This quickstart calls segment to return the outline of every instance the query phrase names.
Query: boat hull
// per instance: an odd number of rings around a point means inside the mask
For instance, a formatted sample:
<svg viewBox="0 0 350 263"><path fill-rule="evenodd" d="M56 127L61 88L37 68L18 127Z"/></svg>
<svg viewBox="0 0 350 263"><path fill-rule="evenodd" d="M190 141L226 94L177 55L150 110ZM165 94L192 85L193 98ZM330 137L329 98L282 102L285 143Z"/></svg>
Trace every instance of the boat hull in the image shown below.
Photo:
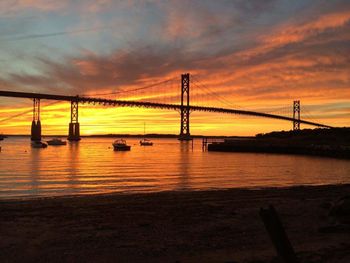
<svg viewBox="0 0 350 263"><path fill-rule="evenodd" d="M66 142L53 142L47 141L47 144L51 146L57 146L66 145Z"/></svg>
<svg viewBox="0 0 350 263"><path fill-rule="evenodd" d="M47 146L47 144L42 142L32 142L31 146L33 147L31 148L46 148Z"/></svg>
<svg viewBox="0 0 350 263"><path fill-rule="evenodd" d="M153 146L153 145L152 141L151 143L147 142L146 143L144 142L140 142L140 145L143 146Z"/></svg>
<svg viewBox="0 0 350 263"><path fill-rule="evenodd" d="M119 146L113 145L114 149L114 151L130 151L131 148L132 147L127 145L123 146Z"/></svg>

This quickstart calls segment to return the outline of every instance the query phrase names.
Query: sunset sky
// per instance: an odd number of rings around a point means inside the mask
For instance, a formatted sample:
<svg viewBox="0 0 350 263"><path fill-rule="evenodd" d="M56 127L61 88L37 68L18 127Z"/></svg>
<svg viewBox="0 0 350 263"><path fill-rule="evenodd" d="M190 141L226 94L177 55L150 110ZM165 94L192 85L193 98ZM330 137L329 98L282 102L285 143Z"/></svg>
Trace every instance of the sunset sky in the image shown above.
<svg viewBox="0 0 350 263"><path fill-rule="evenodd" d="M71 95L86 95L117 99L131 99L160 102L179 103L180 75L187 72L191 73L191 93L193 97L193 104L261 111L278 114L291 113L293 100L300 99L302 106L301 118L335 126L350 126L350 0L218 0L174 1L158 0L141 1L83 0L0 0L0 90L4 90ZM179 113L174 111L133 108L117 108L95 105L80 105L81 135L116 133L142 134L144 121L148 133L179 133ZM191 116L191 133L210 135L248 135L275 130L291 130L292 124L284 121L229 115L193 112ZM0 97L0 134L30 134L31 110L32 100ZM70 104L42 100L42 118L43 134L67 134L70 117ZM124 92L153 85L154 87L135 92Z"/></svg>

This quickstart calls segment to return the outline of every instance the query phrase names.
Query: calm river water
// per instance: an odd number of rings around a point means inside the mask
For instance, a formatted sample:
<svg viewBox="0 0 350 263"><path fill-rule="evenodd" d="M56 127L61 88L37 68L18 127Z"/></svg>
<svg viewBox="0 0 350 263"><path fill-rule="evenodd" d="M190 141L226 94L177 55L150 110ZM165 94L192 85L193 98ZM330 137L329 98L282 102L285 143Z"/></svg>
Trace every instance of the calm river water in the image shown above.
<svg viewBox="0 0 350 263"><path fill-rule="evenodd" d="M132 146L131 152L114 152L111 144L114 139L110 138L84 138L78 143L69 143L65 146L50 146L45 149L37 149L31 148L29 138L25 137L11 138L1 141L2 151L0 155L0 198L30 198L44 196L73 195L118 192L130 193L143 192L153 192L171 190L195 190L248 187L273 187L297 185L310 185L350 183L350 161L327 158L272 154L236 153L202 152L200 139L194 141L193 150L191 142L181 142L175 139L153 139L154 147L142 147L138 145L139 138L127 139L128 144Z"/></svg>

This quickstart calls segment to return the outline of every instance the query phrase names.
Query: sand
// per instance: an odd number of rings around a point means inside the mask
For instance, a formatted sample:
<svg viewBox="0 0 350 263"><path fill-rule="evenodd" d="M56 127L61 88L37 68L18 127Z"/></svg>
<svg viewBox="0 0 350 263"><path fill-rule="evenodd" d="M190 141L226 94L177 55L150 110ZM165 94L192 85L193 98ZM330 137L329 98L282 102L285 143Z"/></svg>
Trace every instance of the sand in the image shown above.
<svg viewBox="0 0 350 263"><path fill-rule="evenodd" d="M23 201L0 201L0 262L267 262L276 261L276 253L262 222L259 216L259 209L273 203L279 213L290 240L301 262L350 262L350 230L345 227L334 227L335 219L328 214L333 203L342 197L350 194L350 185L333 186L301 187L273 189L249 190L240 189L188 192L170 192L130 195L116 194L89 196L49 198Z"/></svg>

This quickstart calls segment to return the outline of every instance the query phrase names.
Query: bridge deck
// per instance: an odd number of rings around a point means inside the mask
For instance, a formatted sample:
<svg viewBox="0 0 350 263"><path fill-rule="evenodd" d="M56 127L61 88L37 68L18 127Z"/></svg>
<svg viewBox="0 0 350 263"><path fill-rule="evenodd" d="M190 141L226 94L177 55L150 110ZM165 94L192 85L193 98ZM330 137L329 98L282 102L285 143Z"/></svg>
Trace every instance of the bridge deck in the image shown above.
<svg viewBox="0 0 350 263"><path fill-rule="evenodd" d="M78 96L71 96L36 93L16 92L10 91L0 91L0 96L4 97L27 98L34 98L51 100L66 101L74 101L84 103L88 103L108 105L114 106L129 107L138 107L151 108L164 109L181 110L182 106L181 105L173 104L158 103L148 102L130 101L124 100L113 100L109 99L97 98ZM211 112L233 114L253 116L260 117L276 119L288 121L297 121L303 124L319 127L326 128L332 128L331 126L323 124L308 121L304 120L299 120L289 117L282 116L278 115L259 112L245 110L241 110L222 108L211 107L197 106L189 106L190 111L194 111Z"/></svg>

